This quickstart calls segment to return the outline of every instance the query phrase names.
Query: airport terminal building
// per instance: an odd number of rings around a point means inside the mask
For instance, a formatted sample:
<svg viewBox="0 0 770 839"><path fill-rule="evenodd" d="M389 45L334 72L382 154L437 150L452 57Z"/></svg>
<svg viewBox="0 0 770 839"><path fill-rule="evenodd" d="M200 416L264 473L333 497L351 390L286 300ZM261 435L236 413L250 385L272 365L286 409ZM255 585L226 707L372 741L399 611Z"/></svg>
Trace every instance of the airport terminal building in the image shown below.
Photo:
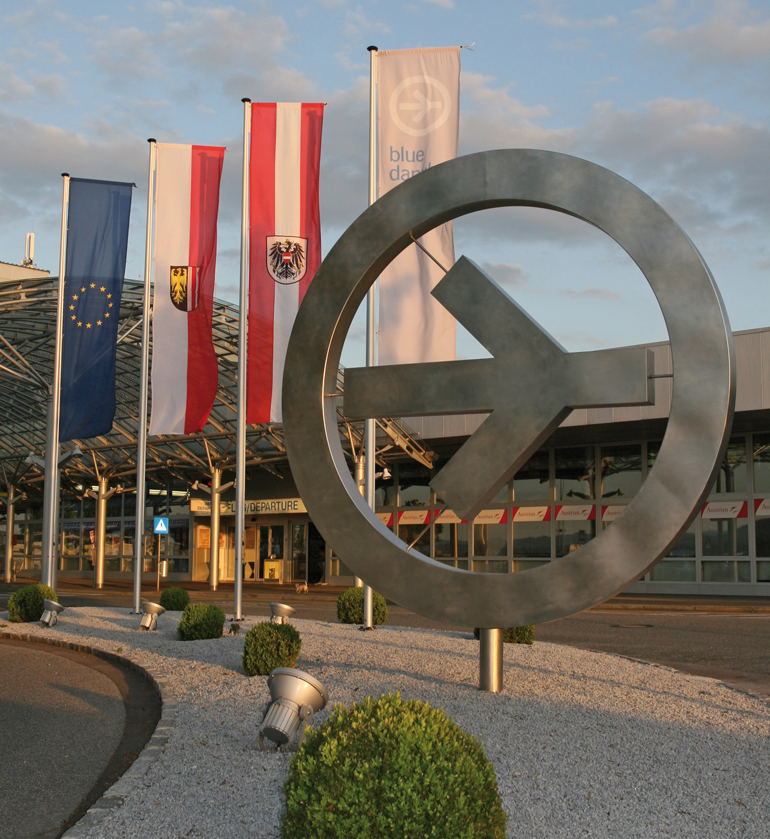
<svg viewBox="0 0 770 839"><path fill-rule="evenodd" d="M483 415L382 420L378 427L377 515L406 543L448 565L481 573L522 573L543 563L557 562L610 526L639 490L653 464L666 429L673 379L661 378L657 383L655 406L575 410L530 461L473 522L462 521L446 510L429 486L431 478L482 422ZM737 391L735 420L727 454L709 496L686 533L668 555L630 589L634 592L770 596L770 328L736 333ZM45 451L46 383L51 381L56 281L45 272L0 262L0 479L0 501L15 496L10 534L7 515L0 525L2 557L11 556L11 572L18 580L40 577L42 534L42 470L39 459ZM214 315L215 344L219 358L220 388L208 426L198 435L148 439L148 497L145 506L145 576L154 582L159 556L171 580L206 581L210 576L212 480L231 481L234 473L237 308L217 300ZM132 579L136 512L135 466L142 284L126 279L121 306L118 352L117 409L114 430L105 437L77 442L82 453L62 466L61 485L59 577L92 577L99 542L97 507L105 504L104 577ZM248 586L266 581L352 584L353 576L313 524L292 479L280 426L249 426L243 578ZM235 520L233 488L220 494L219 579L232 582L235 571ZM352 472L363 427L340 418L340 433L348 448ZM669 344L652 344L656 374L672 372ZM154 516L169 517L169 534L159 537L152 534Z"/></svg>

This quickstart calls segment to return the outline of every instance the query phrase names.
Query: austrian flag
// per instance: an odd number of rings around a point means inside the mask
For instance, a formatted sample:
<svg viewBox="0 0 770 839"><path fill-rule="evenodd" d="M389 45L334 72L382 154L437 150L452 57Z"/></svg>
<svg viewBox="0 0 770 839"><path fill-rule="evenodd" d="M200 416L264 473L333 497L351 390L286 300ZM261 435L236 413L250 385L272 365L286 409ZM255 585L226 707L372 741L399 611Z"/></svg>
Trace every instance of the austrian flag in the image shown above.
<svg viewBox="0 0 770 839"><path fill-rule="evenodd" d="M251 130L249 196L250 235L249 244L249 301L247 359L247 404L246 421L250 424L282 421L282 382L287 345L299 306L321 260L319 208L319 175L323 104L277 103L253 103L251 107Z"/></svg>
<svg viewBox="0 0 770 839"><path fill-rule="evenodd" d="M212 335L212 320L220 181L225 148L158 143L155 206L155 276L153 318L152 403L149 434L188 434L203 430L213 405L218 385L218 370Z"/></svg>

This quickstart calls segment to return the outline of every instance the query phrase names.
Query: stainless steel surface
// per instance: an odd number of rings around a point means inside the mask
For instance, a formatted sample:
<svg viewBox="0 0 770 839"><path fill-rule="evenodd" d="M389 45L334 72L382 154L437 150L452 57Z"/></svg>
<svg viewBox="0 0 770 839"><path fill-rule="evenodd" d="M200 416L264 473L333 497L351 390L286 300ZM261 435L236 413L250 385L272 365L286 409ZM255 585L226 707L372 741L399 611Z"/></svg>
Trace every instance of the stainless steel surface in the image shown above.
<svg viewBox="0 0 770 839"><path fill-rule="evenodd" d="M270 602L271 622L281 624L290 617L295 614L295 609L288 605L276 602Z"/></svg>
<svg viewBox="0 0 770 839"><path fill-rule="evenodd" d="M249 247L248 235L249 205L249 170L251 103L249 99L244 99L242 193L239 310L237 397L236 466L235 491L235 566L234 597L234 620L243 619L242 604L243 580L243 545L245 518L246 462L247 334L248 271Z"/></svg>
<svg viewBox="0 0 770 839"><path fill-rule="evenodd" d="M299 728L301 722L298 705L288 700L280 698L270 704L262 724L260 735L265 736L280 746L290 741Z"/></svg>
<svg viewBox="0 0 770 839"><path fill-rule="evenodd" d="M501 691L503 686L503 630L498 628L481 628L479 641L480 647L479 653L480 659L479 682L480 690L496 693Z"/></svg>
<svg viewBox="0 0 770 839"><path fill-rule="evenodd" d="M157 629L157 619L159 615L165 612L165 608L156 603L148 601L142 601L141 605L142 613L142 617L140 623L140 630L152 631Z"/></svg>
<svg viewBox="0 0 770 839"><path fill-rule="evenodd" d="M94 588L99 589L103 588L104 583L105 561L106 527L106 501L114 494L117 489L107 490L107 478L101 475L98 480L98 493L96 497L96 541L94 553Z"/></svg>
<svg viewBox="0 0 770 839"><path fill-rule="evenodd" d="M13 570L13 542L15 509L15 505L19 498L16 494L15 488L13 484L7 484L6 489L7 493L6 504L7 515L6 516L6 533L5 556L4 580L7 584L11 582Z"/></svg>
<svg viewBox="0 0 770 839"><path fill-rule="evenodd" d="M70 176L64 172L63 181L59 274L57 288L57 301L55 329L53 374L50 391L50 413L48 417L49 424L46 443L46 456L41 569L41 582L55 589L58 560L58 540L59 486L58 473L60 396L63 308L64 304L67 228Z"/></svg>
<svg viewBox="0 0 770 839"><path fill-rule="evenodd" d="M141 586L144 557L145 502L146 496L147 420L149 367L150 321L151 271L154 185L156 162L156 141L150 138L146 226L144 280L142 308L142 337L140 363L140 383L137 425L136 482L137 503L136 501L133 582L133 610L135 614L139 612L141 600Z"/></svg>
<svg viewBox="0 0 770 839"><path fill-rule="evenodd" d="M65 607L58 602L46 599L44 601L44 610L40 618L41 625L51 627L57 624L58 620L57 615L64 611Z"/></svg>
<svg viewBox="0 0 770 839"><path fill-rule="evenodd" d="M272 699L282 697L293 702L299 707L310 704L316 713L324 708L329 698L326 688L310 674L295 668L276 668L268 677L268 686Z"/></svg>
<svg viewBox="0 0 770 839"><path fill-rule="evenodd" d="M142 601L141 606L143 613L148 614L159 615L165 613L165 608L159 604L149 601Z"/></svg>
<svg viewBox="0 0 770 839"><path fill-rule="evenodd" d="M284 431L293 476L314 522L339 557L378 591L415 612L444 621L485 628L540 623L581 611L623 590L663 556L686 529L705 497L725 450L733 415L735 392L734 351L727 316L713 277L689 238L655 201L620 176L586 161L556 153L533 150L501 150L467 156L438 165L401 184L365 211L339 240L324 260L299 310L288 349L283 391ZM407 555L404 544L378 520L359 493L347 467L337 431L336 401L324 396L335 391L340 353L352 319L377 275L418 236L463 214L500 206L532 206L564 212L589 222L612 237L639 266L656 296L668 327L675 373L673 401L665 439L648 479L617 522L564 559L524 572L493 576L451 568L413 551ZM564 363L578 375L602 376L621 361L634 367L623 399L639 400L646 385L647 355L615 353L576 354L584 358ZM454 392L435 394L440 404L425 405L434 413L466 410L480 400L478 385L469 382L466 362L455 362ZM465 275L489 296L500 299L494 288L467 265ZM489 485L493 471L486 461L472 464L485 478L481 482L469 475L477 491ZM586 384L586 399L616 399L594 382ZM398 391L389 393L387 414L397 416ZM419 376L428 388L436 368L426 365ZM562 375L555 390L564 399L563 388L577 386ZM556 350L539 336L544 353L554 359ZM493 373L499 360L486 361L485 375ZM488 333L498 343L502 324ZM380 367L366 375L388 376Z"/></svg>

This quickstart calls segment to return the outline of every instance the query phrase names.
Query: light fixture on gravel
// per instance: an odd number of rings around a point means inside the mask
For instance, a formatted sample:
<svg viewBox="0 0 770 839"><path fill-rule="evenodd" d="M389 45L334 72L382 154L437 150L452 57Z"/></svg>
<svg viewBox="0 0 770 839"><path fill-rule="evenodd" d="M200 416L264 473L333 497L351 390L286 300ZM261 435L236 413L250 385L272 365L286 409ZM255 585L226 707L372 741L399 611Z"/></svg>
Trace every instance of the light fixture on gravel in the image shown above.
<svg viewBox="0 0 770 839"><path fill-rule="evenodd" d="M148 601L142 601L142 606L143 614L140 625L141 630L149 631L157 629L157 617L166 611L161 605Z"/></svg>
<svg viewBox="0 0 770 839"><path fill-rule="evenodd" d="M45 598L44 603L44 610L40 619L41 625L51 627L55 625L58 621L57 615L64 611L65 607L57 602Z"/></svg>
<svg viewBox="0 0 770 839"><path fill-rule="evenodd" d="M306 728L314 713L321 711L328 702L328 692L321 683L308 673L294 668L276 668L267 679L272 701L266 706L258 737L259 749L264 750L263 740L265 736L275 743L279 748L289 742L301 726L298 747L303 742Z"/></svg>
<svg viewBox="0 0 770 839"><path fill-rule="evenodd" d="M282 624L296 612L291 606L276 602L270 602L271 616L271 623Z"/></svg>

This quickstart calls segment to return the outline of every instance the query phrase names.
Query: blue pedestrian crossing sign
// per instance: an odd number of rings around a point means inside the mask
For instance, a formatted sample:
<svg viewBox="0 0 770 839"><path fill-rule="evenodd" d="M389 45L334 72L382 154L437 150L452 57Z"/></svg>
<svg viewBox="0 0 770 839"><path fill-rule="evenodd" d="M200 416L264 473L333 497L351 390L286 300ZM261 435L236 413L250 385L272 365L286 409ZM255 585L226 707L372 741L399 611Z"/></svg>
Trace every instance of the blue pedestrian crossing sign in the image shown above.
<svg viewBox="0 0 770 839"><path fill-rule="evenodd" d="M154 534L167 534L169 530L169 519L166 517L155 517L154 522Z"/></svg>

